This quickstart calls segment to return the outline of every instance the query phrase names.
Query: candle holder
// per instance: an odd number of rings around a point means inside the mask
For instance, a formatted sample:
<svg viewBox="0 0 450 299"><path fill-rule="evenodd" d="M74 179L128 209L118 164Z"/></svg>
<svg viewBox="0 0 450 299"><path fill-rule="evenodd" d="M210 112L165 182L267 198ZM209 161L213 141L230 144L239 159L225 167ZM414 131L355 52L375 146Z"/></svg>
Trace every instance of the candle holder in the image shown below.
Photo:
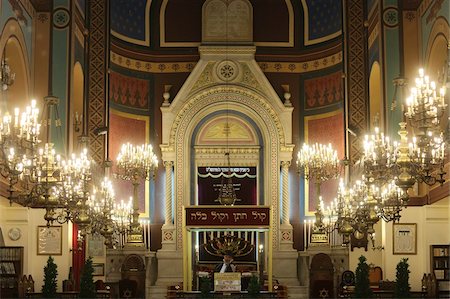
<svg viewBox="0 0 450 299"><path fill-rule="evenodd" d="M121 179L131 181L133 186L133 210L129 233L127 237L127 245L134 246L144 246L142 228L139 222L138 188L140 184L140 180L144 180L146 181L154 178L158 164L157 158L153 151L152 145L148 144L137 146L128 143L123 145L117 159L117 169L116 176Z"/></svg>
<svg viewBox="0 0 450 299"><path fill-rule="evenodd" d="M331 144L325 145L316 143L310 147L308 144L304 144L302 148L298 153L297 160L296 162L298 167L299 173L304 176L306 180L313 180L316 188L316 195L319 199L318 205L316 213L315 231L319 233L324 233L325 224L323 222L323 217L320 204L321 193L320 188L322 183L331 179L334 179L338 177L340 173L340 162L337 156L337 151L332 148Z"/></svg>

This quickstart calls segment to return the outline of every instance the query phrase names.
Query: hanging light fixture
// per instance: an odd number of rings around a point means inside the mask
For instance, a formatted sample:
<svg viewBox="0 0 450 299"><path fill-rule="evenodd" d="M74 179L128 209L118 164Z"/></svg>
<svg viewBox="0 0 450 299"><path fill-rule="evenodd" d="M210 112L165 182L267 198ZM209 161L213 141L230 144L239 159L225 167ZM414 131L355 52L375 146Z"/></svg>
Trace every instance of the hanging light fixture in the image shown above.
<svg viewBox="0 0 450 299"><path fill-rule="evenodd" d="M302 148L298 153L296 161L299 173L307 180L312 181L315 185L316 191L316 195L318 198L318 205L316 209L315 216L316 220L314 226L314 233L321 234L327 233L328 231L333 230L333 225L332 221L324 222L325 219L324 214L324 207L321 195L321 187L322 183L331 179L334 179L338 177L340 173L340 162L337 155L337 151L332 148L331 144L325 145L316 143L311 146L305 143Z"/></svg>
<svg viewBox="0 0 450 299"><path fill-rule="evenodd" d="M409 172L419 182L423 182L431 186L437 183L443 184L445 181L444 177L446 173L444 169L446 149L444 134L441 127L441 120L445 113L447 105L445 102L445 86L442 86L437 92L437 87L435 81L430 81L429 77L425 74L423 69L419 69L419 76L415 81L415 86L411 90L411 95L407 99L406 104L407 110L405 115L413 129L415 135L409 145L409 153L410 163Z"/></svg>
<svg viewBox="0 0 450 299"><path fill-rule="evenodd" d="M120 152L117 158L117 169L116 176L121 179L131 181L133 186L133 210L130 231L127 242L129 245L136 246L143 246L143 239L142 228L139 222L139 213L138 190L141 179L145 180L154 179L158 165L158 160L155 154L154 154L152 145L146 144L139 146L135 146L129 143L126 144L123 144Z"/></svg>
<svg viewBox="0 0 450 299"><path fill-rule="evenodd" d="M14 83L15 79L15 73L13 73L8 63L7 64L6 53L6 48L5 48L2 61L1 60L0 69L0 81L2 85L2 90L5 91Z"/></svg>

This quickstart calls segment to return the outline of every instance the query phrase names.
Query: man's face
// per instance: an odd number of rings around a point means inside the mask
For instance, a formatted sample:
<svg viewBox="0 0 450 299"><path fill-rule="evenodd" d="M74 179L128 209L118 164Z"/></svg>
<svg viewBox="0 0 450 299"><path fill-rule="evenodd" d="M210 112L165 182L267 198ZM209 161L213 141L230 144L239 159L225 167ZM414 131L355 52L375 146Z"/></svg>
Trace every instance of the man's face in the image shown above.
<svg viewBox="0 0 450 299"><path fill-rule="evenodd" d="M224 255L224 262L227 263L231 263L233 260L233 258L229 255Z"/></svg>

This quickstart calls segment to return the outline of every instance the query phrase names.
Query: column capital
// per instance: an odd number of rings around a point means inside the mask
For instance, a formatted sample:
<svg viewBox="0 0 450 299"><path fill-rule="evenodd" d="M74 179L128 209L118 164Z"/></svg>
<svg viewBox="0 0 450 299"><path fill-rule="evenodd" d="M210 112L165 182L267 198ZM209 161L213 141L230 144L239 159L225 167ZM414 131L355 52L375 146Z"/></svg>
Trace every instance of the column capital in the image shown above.
<svg viewBox="0 0 450 299"><path fill-rule="evenodd" d="M290 167L291 163L291 161L281 161L281 165L283 168L286 167Z"/></svg>
<svg viewBox="0 0 450 299"><path fill-rule="evenodd" d="M174 161L166 160L168 161L164 161L163 163L166 168L169 167L173 167L174 163Z"/></svg>

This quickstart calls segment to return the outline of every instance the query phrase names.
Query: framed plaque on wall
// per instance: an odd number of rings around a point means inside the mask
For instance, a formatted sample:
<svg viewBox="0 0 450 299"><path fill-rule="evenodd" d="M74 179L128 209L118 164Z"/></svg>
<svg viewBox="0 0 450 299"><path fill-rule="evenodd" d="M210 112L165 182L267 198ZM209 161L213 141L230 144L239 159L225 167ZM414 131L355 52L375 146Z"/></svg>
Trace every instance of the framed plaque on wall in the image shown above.
<svg viewBox="0 0 450 299"><path fill-rule="evenodd" d="M62 255L62 226L38 226L37 243L37 255Z"/></svg>

